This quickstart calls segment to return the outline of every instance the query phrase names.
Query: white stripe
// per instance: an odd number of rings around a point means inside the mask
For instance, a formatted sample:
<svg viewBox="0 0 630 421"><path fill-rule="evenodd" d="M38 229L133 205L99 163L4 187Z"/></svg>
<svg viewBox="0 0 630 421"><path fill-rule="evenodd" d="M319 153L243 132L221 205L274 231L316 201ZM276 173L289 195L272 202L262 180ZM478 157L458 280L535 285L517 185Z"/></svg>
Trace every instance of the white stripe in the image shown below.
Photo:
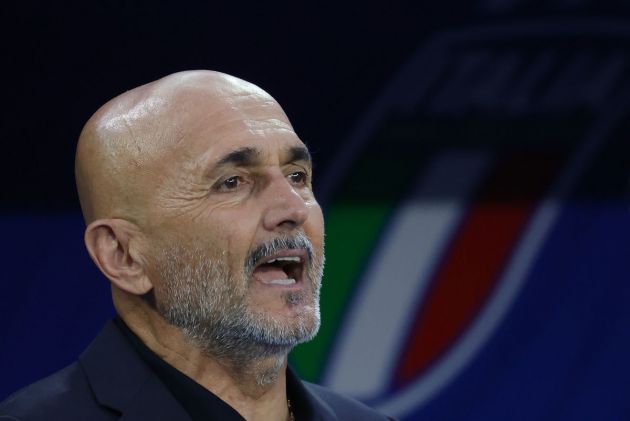
<svg viewBox="0 0 630 421"><path fill-rule="evenodd" d="M443 152L432 164L425 175L420 178L417 186L410 198L402 203L391 218L391 223L374 255L378 257L369 264L348 316L340 331L339 338L324 376L324 382L334 389L361 398L374 398L384 391L398 357L399 348L407 334L409 319L422 296L434 269L464 211L467 197L478 184L489 163L488 154L467 152Z"/></svg>
<svg viewBox="0 0 630 421"><path fill-rule="evenodd" d="M552 201L548 201L539 208L529 229L516 251L514 258L511 262L504 277L499 281L497 290L480 316L444 360L413 384L397 395L378 406L381 411L401 417L420 405L438 392L467 364L486 342L488 338L503 319L526 278L527 273L560 209L559 203Z"/></svg>

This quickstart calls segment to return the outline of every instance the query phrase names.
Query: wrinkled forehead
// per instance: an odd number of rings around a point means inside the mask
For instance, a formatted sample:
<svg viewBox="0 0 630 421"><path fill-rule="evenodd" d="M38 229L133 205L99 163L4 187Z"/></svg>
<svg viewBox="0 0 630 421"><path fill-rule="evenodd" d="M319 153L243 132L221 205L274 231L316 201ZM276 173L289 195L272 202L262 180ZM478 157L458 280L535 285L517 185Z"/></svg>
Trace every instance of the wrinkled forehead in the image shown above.
<svg viewBox="0 0 630 421"><path fill-rule="evenodd" d="M213 133L212 137L218 140L239 132L257 134L286 131L293 132L293 129L287 117L278 103L265 93L238 92L219 97L193 97L188 101L184 100L174 105L172 114L166 118L172 118L173 125L183 137Z"/></svg>
<svg viewBox="0 0 630 421"><path fill-rule="evenodd" d="M265 92L257 88L255 89L224 89L211 95L201 95L197 92L184 92L177 102L173 103L170 112L166 118L172 118L169 129L172 134L173 144L177 150L183 149L193 153L203 153L220 154L231 149L245 147L267 148L284 147L289 144L302 144L284 112L277 102Z"/></svg>

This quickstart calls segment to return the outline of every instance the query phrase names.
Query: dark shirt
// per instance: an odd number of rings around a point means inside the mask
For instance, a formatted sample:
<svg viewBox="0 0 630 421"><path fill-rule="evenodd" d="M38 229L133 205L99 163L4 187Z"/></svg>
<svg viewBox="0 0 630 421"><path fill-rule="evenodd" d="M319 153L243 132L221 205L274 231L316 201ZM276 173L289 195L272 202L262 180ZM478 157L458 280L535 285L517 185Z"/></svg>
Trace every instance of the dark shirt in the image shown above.
<svg viewBox="0 0 630 421"><path fill-rule="evenodd" d="M221 421L243 421L244 419L239 413L221 399L189 377L166 362L145 345L126 325L121 319L117 317L115 323L129 341L140 356L155 373L189 415L193 421L223 420ZM291 403L291 409L297 421L309 421L314 419L313 409L308 401L303 384L288 367L286 377L287 396Z"/></svg>

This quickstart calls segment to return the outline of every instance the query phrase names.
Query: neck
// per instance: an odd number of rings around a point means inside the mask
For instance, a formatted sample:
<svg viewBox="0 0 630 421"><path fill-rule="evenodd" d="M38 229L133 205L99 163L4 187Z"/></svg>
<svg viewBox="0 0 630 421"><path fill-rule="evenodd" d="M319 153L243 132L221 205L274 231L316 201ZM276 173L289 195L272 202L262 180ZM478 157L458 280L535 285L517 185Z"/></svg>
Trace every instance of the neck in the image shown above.
<svg viewBox="0 0 630 421"><path fill-rule="evenodd" d="M247 420L288 419L286 388L286 380L287 352L247 359L242 355L231 358L223 358L217 357L195 345L177 328L169 324L154 311L141 303L132 303L125 305L119 302L116 306L118 313L132 331L154 352L168 363L217 396L233 408Z"/></svg>

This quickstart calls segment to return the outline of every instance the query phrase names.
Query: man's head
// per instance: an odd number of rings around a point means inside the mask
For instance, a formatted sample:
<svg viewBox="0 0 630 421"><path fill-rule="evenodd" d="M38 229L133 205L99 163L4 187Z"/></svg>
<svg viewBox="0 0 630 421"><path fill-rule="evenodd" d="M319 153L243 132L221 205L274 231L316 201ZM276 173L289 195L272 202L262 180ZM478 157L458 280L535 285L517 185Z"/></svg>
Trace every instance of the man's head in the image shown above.
<svg viewBox="0 0 630 421"><path fill-rule="evenodd" d="M210 353L228 355L285 352L295 344L313 337L319 325L318 297L323 263L323 216L311 189L312 170L309 152L297 136L281 108L274 99L255 85L218 72L199 71L178 73L129 91L107 103L87 122L79 141L76 164L77 186L87 226L85 238L90 256L113 284L115 304L122 314L130 303L155 311Z"/></svg>

